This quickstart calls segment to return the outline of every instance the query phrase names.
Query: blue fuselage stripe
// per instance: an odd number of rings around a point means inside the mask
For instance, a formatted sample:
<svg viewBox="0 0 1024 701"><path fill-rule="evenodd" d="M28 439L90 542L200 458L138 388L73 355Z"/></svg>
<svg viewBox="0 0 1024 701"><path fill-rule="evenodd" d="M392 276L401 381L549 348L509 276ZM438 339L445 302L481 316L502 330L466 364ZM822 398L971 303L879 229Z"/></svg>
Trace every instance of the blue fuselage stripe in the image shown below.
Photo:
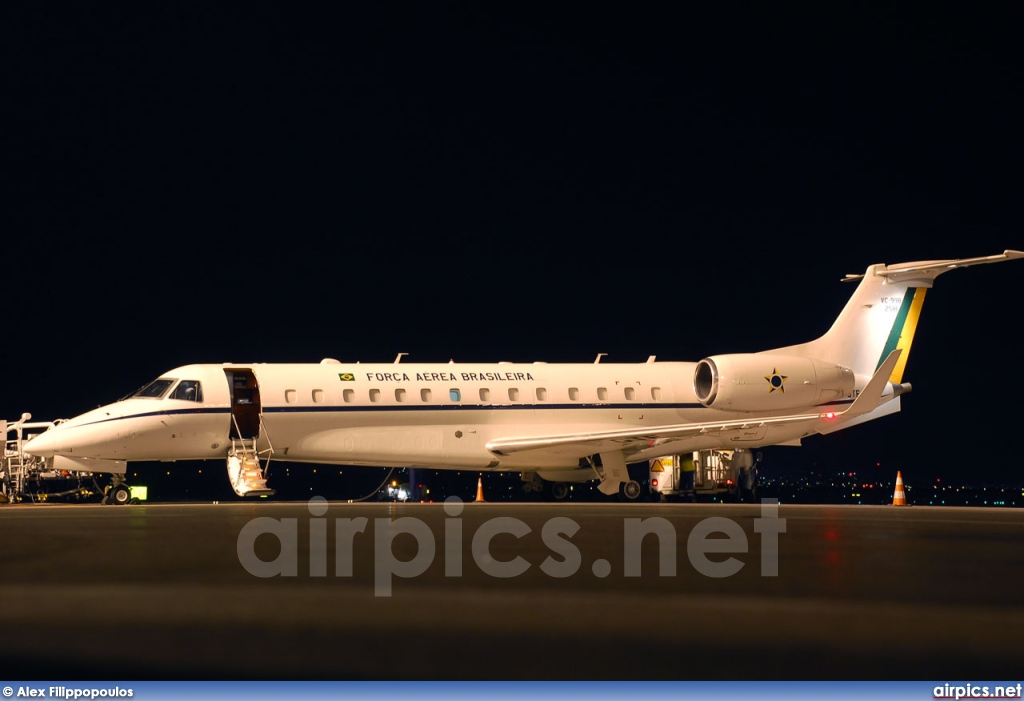
<svg viewBox="0 0 1024 701"><path fill-rule="evenodd" d="M321 406L261 406L262 414L314 414L337 413L346 414L370 412L376 413L383 412L515 411L564 411L585 409L590 410L698 410L706 407L698 403L620 403L608 404L586 403L567 404L518 404L512 405L490 404L400 405L343 405ZM191 415L229 415L232 410L228 407L179 409L145 412L137 414L111 417L85 425L96 425L123 420L156 416ZM833 401L818 408L833 407L850 404L852 400Z"/></svg>

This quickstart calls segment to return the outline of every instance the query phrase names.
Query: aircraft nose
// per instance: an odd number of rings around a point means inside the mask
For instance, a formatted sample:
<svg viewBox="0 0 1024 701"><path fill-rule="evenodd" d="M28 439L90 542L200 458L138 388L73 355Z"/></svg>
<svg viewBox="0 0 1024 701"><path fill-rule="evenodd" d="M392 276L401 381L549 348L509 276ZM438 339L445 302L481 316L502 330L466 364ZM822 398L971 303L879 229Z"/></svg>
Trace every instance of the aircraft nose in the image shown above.
<svg viewBox="0 0 1024 701"><path fill-rule="evenodd" d="M64 441L59 428L52 428L30 439L24 444L23 448L26 453L40 457L51 457L56 453L61 451Z"/></svg>

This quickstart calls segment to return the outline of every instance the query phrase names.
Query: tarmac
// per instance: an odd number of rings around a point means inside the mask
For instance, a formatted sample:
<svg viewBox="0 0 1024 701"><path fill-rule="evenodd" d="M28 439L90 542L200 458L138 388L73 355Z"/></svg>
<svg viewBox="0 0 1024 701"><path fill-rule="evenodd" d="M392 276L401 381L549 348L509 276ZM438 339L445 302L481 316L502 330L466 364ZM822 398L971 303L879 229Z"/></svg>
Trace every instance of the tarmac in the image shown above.
<svg viewBox="0 0 1024 701"><path fill-rule="evenodd" d="M238 501L230 503L0 506L1 605L0 675L42 679L195 680L679 680L1018 679L1024 664L1024 510L1007 508L710 504L341 503L315 499L309 502Z"/></svg>

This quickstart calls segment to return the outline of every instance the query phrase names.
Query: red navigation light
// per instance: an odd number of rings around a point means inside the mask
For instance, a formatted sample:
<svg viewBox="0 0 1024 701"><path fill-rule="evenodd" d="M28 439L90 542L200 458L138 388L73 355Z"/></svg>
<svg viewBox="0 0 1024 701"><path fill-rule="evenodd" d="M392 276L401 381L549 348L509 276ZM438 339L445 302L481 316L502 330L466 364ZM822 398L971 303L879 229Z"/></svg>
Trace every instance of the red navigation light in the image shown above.
<svg viewBox="0 0 1024 701"><path fill-rule="evenodd" d="M835 413L830 411L824 414L824 418L828 420L831 420L835 418Z"/></svg>

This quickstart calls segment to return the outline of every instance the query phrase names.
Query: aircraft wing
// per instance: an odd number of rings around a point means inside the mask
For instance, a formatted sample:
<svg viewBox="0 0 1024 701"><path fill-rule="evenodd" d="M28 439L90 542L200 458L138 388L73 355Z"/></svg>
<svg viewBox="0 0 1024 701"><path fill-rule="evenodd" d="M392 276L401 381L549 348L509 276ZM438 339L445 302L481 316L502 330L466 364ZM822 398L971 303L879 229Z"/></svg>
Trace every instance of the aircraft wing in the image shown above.
<svg viewBox="0 0 1024 701"><path fill-rule="evenodd" d="M685 438L710 434L736 432L761 432L769 427L802 422L812 423L811 429L821 433L831 433L846 423L875 409L880 404L887 380L896 364L902 351L898 349L891 352L852 404L843 412L830 412L806 413L774 417L762 417L716 422L689 423L617 430L546 435L490 440L486 448L499 456L524 451L578 452L583 455L614 451L621 451L627 455Z"/></svg>

